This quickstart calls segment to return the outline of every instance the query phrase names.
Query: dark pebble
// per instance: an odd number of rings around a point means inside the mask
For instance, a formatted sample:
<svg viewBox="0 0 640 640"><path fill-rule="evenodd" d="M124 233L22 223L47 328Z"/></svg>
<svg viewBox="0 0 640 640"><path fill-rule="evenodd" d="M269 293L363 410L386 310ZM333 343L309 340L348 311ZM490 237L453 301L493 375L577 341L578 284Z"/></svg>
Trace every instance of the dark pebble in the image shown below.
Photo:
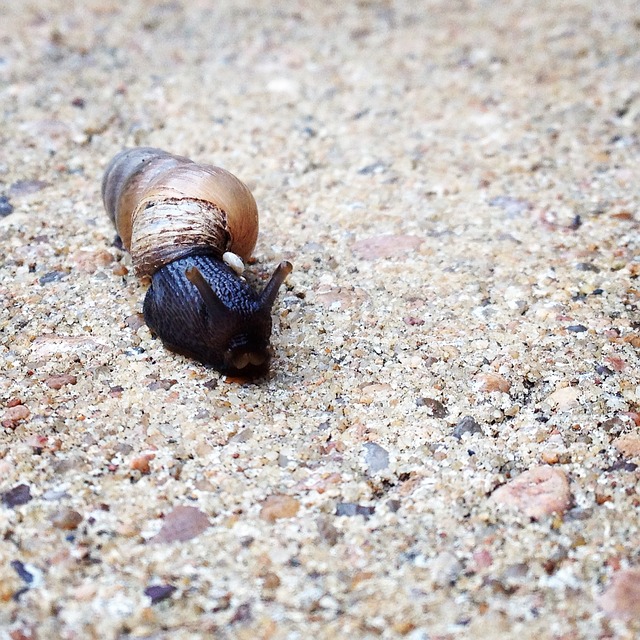
<svg viewBox="0 0 640 640"><path fill-rule="evenodd" d="M482 434L482 429L473 417L469 416L465 416L459 420L459 421L454 428L452 434L454 438L460 440L464 434L470 434L470 435L479 433Z"/></svg>
<svg viewBox="0 0 640 640"><path fill-rule="evenodd" d="M48 283L62 280L66 275L65 273L57 271L51 271L42 276L39 280L39 285L44 285Z"/></svg>
<svg viewBox="0 0 640 640"><path fill-rule="evenodd" d="M127 356L132 357L141 355L145 353L145 349L142 347L130 347L132 348L125 349L124 354Z"/></svg>
<svg viewBox="0 0 640 640"><path fill-rule="evenodd" d="M15 570L18 575L25 583L30 584L33 582L34 577L26 568L23 562L15 560L10 563L12 568Z"/></svg>
<svg viewBox="0 0 640 640"><path fill-rule="evenodd" d="M597 273L600 272L600 268L595 265L591 263L581 262L576 265L576 269L580 271L589 271Z"/></svg>
<svg viewBox="0 0 640 640"><path fill-rule="evenodd" d="M613 371L609 368L603 365L597 365L595 368L596 373L603 376L608 376L613 374Z"/></svg>
<svg viewBox="0 0 640 640"><path fill-rule="evenodd" d="M238 607L230 621L231 624L238 623L249 622L252 618L251 606L249 602L246 602L238 606Z"/></svg>
<svg viewBox="0 0 640 640"><path fill-rule="evenodd" d="M358 174L363 175L368 175L376 173L383 173L386 169L386 165L381 162L377 162L366 166L362 168L358 171Z"/></svg>
<svg viewBox="0 0 640 640"><path fill-rule="evenodd" d="M566 512L563 519L568 520L581 521L588 520L593 514L593 509L587 508L576 507Z"/></svg>
<svg viewBox="0 0 640 640"><path fill-rule="evenodd" d="M604 470L608 472L617 471L624 471L631 472L635 471L638 467L638 465L634 463L623 460L618 460L612 464L609 468Z"/></svg>
<svg viewBox="0 0 640 640"><path fill-rule="evenodd" d="M361 515L365 517L365 519L371 516L375 511L375 506L365 506L352 503L338 503L336 507L336 516L343 516L352 517L357 515Z"/></svg>
<svg viewBox="0 0 640 640"><path fill-rule="evenodd" d="M248 548L252 546L256 539L252 536L243 536L239 541L240 545L245 548Z"/></svg>
<svg viewBox="0 0 640 640"><path fill-rule="evenodd" d="M603 429L609 434L613 436L619 435L623 430L625 425L617 416L612 418L608 419L601 423L600 426Z"/></svg>
<svg viewBox="0 0 640 640"><path fill-rule="evenodd" d="M5 196L0 196L0 217L5 217L12 213L14 209L12 205L10 204L9 199Z"/></svg>
<svg viewBox="0 0 640 640"><path fill-rule="evenodd" d="M174 379L161 379L163 380L153 381L148 385L148 389L152 391L159 390L168 390L178 382Z"/></svg>
<svg viewBox="0 0 640 640"><path fill-rule="evenodd" d="M17 602L20 600L20 597L29 591L29 587L25 587L21 589L20 589L13 594L12 599Z"/></svg>
<svg viewBox="0 0 640 640"><path fill-rule="evenodd" d="M21 180L12 184L9 189L9 194L15 196L23 196L35 193L49 186L47 182L39 180Z"/></svg>
<svg viewBox="0 0 640 640"><path fill-rule="evenodd" d="M578 333L585 332L589 329L583 325L571 325L567 327L567 331Z"/></svg>
<svg viewBox="0 0 640 640"><path fill-rule="evenodd" d="M436 399L428 398L418 398L416 402L417 406L422 407L422 406L426 407L428 412L432 417L439 418L443 418L448 415L448 411L444 404Z"/></svg>
<svg viewBox="0 0 640 640"><path fill-rule="evenodd" d="M600 288L598 288L593 291L592 291L591 295L602 295L604 292L604 290Z"/></svg>
<svg viewBox="0 0 640 640"><path fill-rule="evenodd" d="M32 499L29 486L25 484L20 484L13 488L2 494L2 502L9 507L14 507L26 504Z"/></svg>
<svg viewBox="0 0 640 640"><path fill-rule="evenodd" d="M391 499L387 501L386 505L389 511L393 513L395 513L399 510L401 506L401 502L399 500L395 499Z"/></svg>
<svg viewBox="0 0 640 640"><path fill-rule="evenodd" d="M172 585L166 584L164 585L154 585L146 588L144 592L151 600L151 604L155 604L164 600L170 597L177 589Z"/></svg>

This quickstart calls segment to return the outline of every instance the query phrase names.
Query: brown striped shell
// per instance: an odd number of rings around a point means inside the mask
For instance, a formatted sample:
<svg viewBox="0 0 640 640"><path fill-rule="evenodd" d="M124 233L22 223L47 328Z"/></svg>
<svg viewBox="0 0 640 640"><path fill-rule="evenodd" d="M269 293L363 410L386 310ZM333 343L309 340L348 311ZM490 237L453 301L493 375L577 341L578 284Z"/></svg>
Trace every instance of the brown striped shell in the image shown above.
<svg viewBox="0 0 640 640"><path fill-rule="evenodd" d="M226 170L214 166L198 164L184 157L173 155L159 149L141 147L124 150L114 157L106 169L102 184L102 195L105 208L113 221L125 247L130 252L136 273L140 276L151 276L161 267L177 259L200 249L212 250L219 257L229 250L247 261L255 246L258 233L258 213L255 201L247 186Z"/></svg>

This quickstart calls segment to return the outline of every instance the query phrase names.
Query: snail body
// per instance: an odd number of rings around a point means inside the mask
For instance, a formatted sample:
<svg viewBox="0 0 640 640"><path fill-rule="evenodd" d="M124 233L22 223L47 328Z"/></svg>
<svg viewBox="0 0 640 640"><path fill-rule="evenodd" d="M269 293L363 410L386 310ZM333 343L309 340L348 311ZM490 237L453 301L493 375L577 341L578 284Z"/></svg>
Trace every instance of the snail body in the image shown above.
<svg viewBox="0 0 640 640"><path fill-rule="evenodd" d="M246 377L257 377L268 372L270 354L271 310L280 286L292 269L289 262L280 263L263 292L258 294L238 274L238 264L250 257L256 243L258 232L258 213L255 201L246 185L224 169L202 164L153 148L132 148L118 153L106 168L102 184L103 201L125 248L130 252L136 275L152 281L143 305L144 318L151 331L170 349L211 365L224 373Z"/></svg>

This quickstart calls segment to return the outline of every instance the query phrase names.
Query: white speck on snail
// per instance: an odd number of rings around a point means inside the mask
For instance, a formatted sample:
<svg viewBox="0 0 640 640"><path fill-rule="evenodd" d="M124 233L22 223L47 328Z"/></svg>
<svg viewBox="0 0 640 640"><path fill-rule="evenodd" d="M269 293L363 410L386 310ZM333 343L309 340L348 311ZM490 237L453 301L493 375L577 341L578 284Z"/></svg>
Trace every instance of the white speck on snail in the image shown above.
<svg viewBox="0 0 640 640"><path fill-rule="evenodd" d="M233 252L228 251L223 254L222 258L223 262L229 266L233 271L239 275L243 274L245 267L242 258Z"/></svg>

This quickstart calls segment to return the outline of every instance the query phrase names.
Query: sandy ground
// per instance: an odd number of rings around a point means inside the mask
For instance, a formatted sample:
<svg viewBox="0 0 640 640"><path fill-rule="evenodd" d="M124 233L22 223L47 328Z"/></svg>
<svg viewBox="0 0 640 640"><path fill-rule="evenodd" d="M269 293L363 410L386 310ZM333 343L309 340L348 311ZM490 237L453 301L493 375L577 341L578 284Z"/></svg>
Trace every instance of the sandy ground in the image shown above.
<svg viewBox="0 0 640 640"><path fill-rule="evenodd" d="M638 243L640 164L640 6L630 1L264 2L151 2L8 0L0 5L0 299L0 422L0 639L115 638L407 638L414 640L468 638L640 638L640 411ZM240 385L163 348L139 319L145 288L134 276L129 256L118 249L98 194L103 168L117 150L147 144L226 167L250 185L261 210L261 232L250 277L258 285L283 258L295 267L274 308L274 361L270 377L259 385Z"/></svg>

